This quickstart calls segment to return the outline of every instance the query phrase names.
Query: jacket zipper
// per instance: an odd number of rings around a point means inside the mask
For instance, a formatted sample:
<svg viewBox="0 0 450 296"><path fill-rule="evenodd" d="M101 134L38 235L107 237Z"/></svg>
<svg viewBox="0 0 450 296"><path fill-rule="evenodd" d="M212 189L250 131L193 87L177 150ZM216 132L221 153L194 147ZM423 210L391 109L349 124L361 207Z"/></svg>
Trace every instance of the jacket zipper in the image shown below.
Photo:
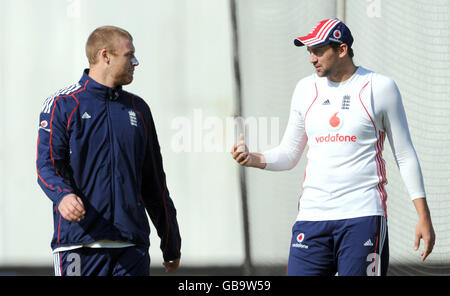
<svg viewBox="0 0 450 296"><path fill-rule="evenodd" d="M110 108L110 103L109 99L106 99L108 127L108 131L110 142L110 147L111 151L110 155L111 161L111 207L112 210L111 213L111 218L115 217L114 216L115 208L115 162L114 151L113 134L112 136L113 131L111 118L110 113L111 115Z"/></svg>

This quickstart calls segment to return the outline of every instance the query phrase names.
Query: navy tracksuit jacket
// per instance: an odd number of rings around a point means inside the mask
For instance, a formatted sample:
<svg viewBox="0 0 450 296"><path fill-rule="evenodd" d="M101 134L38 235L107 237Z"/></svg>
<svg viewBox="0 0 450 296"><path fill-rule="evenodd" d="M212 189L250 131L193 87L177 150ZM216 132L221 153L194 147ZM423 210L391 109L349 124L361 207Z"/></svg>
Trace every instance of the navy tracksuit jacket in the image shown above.
<svg viewBox="0 0 450 296"><path fill-rule="evenodd" d="M140 98L117 87L113 89L99 84L89 77L87 68L79 83L60 91L46 100L40 115L40 121L37 152L37 164L38 182L45 193L53 202L54 226L54 234L51 244L52 248L88 243L99 240L117 240L131 242L148 248L150 231L149 223L146 214L147 210L161 240L161 249L165 260L172 260L180 257L181 240L176 217L176 210L167 189L161 154L153 119L148 105ZM69 222L62 217L58 210L58 206L62 198L69 193L74 193L82 199L86 211L85 218L79 222Z"/></svg>

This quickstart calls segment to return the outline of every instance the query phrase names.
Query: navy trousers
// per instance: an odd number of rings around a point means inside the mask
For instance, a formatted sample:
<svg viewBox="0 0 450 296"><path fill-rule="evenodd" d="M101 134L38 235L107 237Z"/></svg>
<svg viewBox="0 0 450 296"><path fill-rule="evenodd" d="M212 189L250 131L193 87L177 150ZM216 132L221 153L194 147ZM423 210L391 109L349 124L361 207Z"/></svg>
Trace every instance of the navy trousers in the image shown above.
<svg viewBox="0 0 450 296"><path fill-rule="evenodd" d="M385 217L379 216L364 217L340 220L326 221L298 221L294 224L288 264L287 275L292 276L333 276L337 272L339 276L364 276L387 275L389 256L387 222Z"/></svg>
<svg viewBox="0 0 450 296"><path fill-rule="evenodd" d="M148 248L134 247L114 248L81 248L59 252L54 254L54 259L55 275L60 276L149 276L150 272L150 258Z"/></svg>

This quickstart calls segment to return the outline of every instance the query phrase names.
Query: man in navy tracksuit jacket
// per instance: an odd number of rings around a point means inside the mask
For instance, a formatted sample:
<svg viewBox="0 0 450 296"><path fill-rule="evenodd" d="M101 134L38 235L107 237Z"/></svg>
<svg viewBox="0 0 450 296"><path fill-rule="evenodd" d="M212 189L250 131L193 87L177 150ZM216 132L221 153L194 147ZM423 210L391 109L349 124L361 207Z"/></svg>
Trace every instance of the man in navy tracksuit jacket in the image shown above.
<svg viewBox="0 0 450 296"><path fill-rule="evenodd" d="M134 52L131 35L122 29L108 26L95 30L88 40L86 50L90 63L90 69L86 69L78 83L60 91L45 101L40 117L37 156L38 183L53 203L54 233L51 245L55 255L55 275L148 275L150 259L148 253L150 229L146 213L148 213L161 239L161 248L167 271L174 271L179 265L181 240L176 217L176 211L168 190L156 130L150 109L143 99L122 89L122 85L131 83L134 69L138 64ZM105 39L113 41L113 45L103 44Z"/></svg>

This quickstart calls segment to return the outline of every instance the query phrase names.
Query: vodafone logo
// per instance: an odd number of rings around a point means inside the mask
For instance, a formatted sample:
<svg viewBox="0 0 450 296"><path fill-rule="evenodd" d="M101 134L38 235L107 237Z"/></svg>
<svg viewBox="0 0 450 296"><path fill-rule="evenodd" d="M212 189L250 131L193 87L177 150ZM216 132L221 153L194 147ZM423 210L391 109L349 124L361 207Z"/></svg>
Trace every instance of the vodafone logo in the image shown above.
<svg viewBox="0 0 450 296"><path fill-rule="evenodd" d="M319 143L334 143L339 142L343 143L345 142L349 143L353 143L357 142L357 138L356 136L348 135L342 135L338 133L334 133L337 131L343 126L343 121L344 123L343 117L338 113L340 112L334 112L328 121L328 125L329 129L332 133L330 133L327 135L315 137L316 142Z"/></svg>
<svg viewBox="0 0 450 296"><path fill-rule="evenodd" d="M50 129L48 127L49 125L47 121L45 120L41 121L40 124L39 129L46 130L44 131L50 132Z"/></svg>
<svg viewBox="0 0 450 296"><path fill-rule="evenodd" d="M294 243L293 242L292 247L296 248L307 249L310 247L308 245L301 243L304 241L305 237L304 233L301 233L297 235L296 238L297 243Z"/></svg>
<svg viewBox="0 0 450 296"><path fill-rule="evenodd" d="M339 39L341 38L341 32L339 30L335 30L333 33L334 38Z"/></svg>
<svg viewBox="0 0 450 296"><path fill-rule="evenodd" d="M341 135L338 133L333 135L331 134L329 134L326 136L315 137L317 143L332 143L339 142L343 143L344 142L353 143L357 142L357 136Z"/></svg>
<svg viewBox="0 0 450 296"><path fill-rule="evenodd" d="M336 131L340 129L342 127L343 123L343 118L342 118L339 116L338 115L339 112L335 112L331 117L329 120L329 124L331 128L331 130Z"/></svg>

